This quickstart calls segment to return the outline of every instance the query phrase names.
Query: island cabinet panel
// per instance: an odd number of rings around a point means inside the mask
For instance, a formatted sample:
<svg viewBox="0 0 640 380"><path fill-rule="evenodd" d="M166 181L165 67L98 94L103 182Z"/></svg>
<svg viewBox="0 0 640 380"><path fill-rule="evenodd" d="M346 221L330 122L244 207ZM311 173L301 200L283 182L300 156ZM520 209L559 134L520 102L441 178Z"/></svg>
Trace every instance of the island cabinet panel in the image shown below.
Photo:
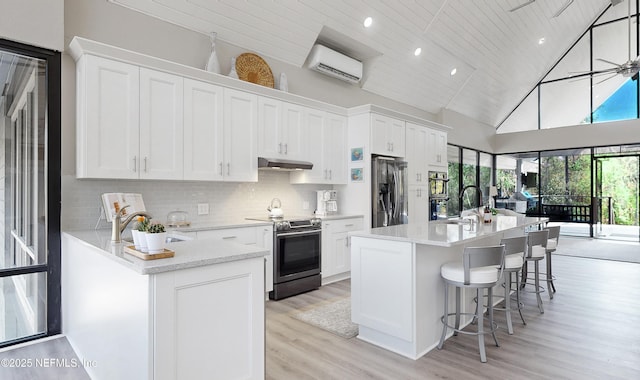
<svg viewBox="0 0 640 380"><path fill-rule="evenodd" d="M264 258L254 259L164 273L155 276L155 340L154 379L263 379L264 373Z"/></svg>
<svg viewBox="0 0 640 380"><path fill-rule="evenodd" d="M385 334L392 338L412 342L413 332L413 251L412 244L382 240L364 239L357 237L352 237L352 266L351 270L352 282L352 320L363 328L369 328Z"/></svg>

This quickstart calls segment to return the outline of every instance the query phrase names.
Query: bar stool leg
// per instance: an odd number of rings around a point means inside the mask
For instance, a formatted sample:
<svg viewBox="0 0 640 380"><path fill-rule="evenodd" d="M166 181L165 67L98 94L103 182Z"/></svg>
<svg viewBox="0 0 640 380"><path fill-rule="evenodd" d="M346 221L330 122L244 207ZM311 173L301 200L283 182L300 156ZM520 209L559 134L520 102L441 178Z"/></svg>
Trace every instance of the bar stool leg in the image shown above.
<svg viewBox="0 0 640 380"><path fill-rule="evenodd" d="M512 273L508 273L508 277L509 278L505 277L505 287L504 285L505 290L504 297L506 317L506 322L509 336L513 334L512 320L511 315L511 304L510 300L511 282ZM517 272L516 275L517 277Z"/></svg>
<svg viewBox="0 0 640 380"><path fill-rule="evenodd" d="M476 312L477 322L478 342L480 354L481 362L487 362L486 356L484 339L483 312L482 308L478 307ZM477 288L477 294L478 300L481 300L480 295L480 288Z"/></svg>
<svg viewBox="0 0 640 380"><path fill-rule="evenodd" d="M460 328L460 320L461 300L461 289L460 287L456 287L456 308L455 327L454 336L458 336L458 331Z"/></svg>
<svg viewBox="0 0 640 380"><path fill-rule="evenodd" d="M555 293L556 292L555 287L553 283L552 268L551 257L551 253L547 251L546 256L546 276L547 288L549 295L550 299L553 299L553 293Z"/></svg>
<svg viewBox="0 0 640 380"><path fill-rule="evenodd" d="M541 314L545 312L544 311L540 294L540 279L539 264L540 260L536 260L535 263L535 291L537 299L538 306Z"/></svg>
<svg viewBox="0 0 640 380"><path fill-rule="evenodd" d="M444 289L444 308L443 325L443 329L440 341L437 347L439 350L442 349L445 339L447 330L448 320L448 297L449 285L445 282Z"/></svg>
<svg viewBox="0 0 640 380"><path fill-rule="evenodd" d="M498 348L499 344L495 333L496 329L494 329L493 308L493 290L492 288L488 288L488 306L489 324L492 335L495 343Z"/></svg>
<svg viewBox="0 0 640 380"><path fill-rule="evenodd" d="M515 277L516 279L516 298L518 310L522 321L525 326L526 322L523 316L522 311L521 303L519 298L520 290L519 273L516 273Z"/></svg>
<svg viewBox="0 0 640 380"><path fill-rule="evenodd" d="M524 289L526 284L526 280L528 273L528 263L526 260L523 264L523 265L521 273L521 288Z"/></svg>

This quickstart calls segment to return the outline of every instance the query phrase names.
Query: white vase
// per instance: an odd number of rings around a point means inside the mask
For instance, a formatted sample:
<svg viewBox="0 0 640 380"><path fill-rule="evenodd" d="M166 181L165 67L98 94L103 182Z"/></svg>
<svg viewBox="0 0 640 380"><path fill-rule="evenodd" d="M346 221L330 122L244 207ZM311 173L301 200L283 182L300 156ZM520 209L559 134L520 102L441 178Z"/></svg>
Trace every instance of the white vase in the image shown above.
<svg viewBox="0 0 640 380"><path fill-rule="evenodd" d="M132 235L135 248L137 251L141 251L141 241L144 241L146 245L146 241L143 234L145 233L134 229L133 231L132 229Z"/></svg>
<svg viewBox="0 0 640 380"><path fill-rule="evenodd" d="M284 72L280 74L279 88L281 91L288 92L288 82L286 74Z"/></svg>
<svg viewBox="0 0 640 380"><path fill-rule="evenodd" d="M239 79L239 77L236 70L236 59L237 58L233 57L231 59L231 68L229 73L228 76L232 78Z"/></svg>
<svg viewBox="0 0 640 380"><path fill-rule="evenodd" d="M149 254L160 253L163 251L166 243L166 238L167 234L166 232L158 233L152 233L146 232L146 239L148 251Z"/></svg>
<svg viewBox="0 0 640 380"><path fill-rule="evenodd" d="M211 72L219 74L220 72L220 66L216 51L216 41L217 33L213 32L211 36L212 50L206 65L205 70Z"/></svg>

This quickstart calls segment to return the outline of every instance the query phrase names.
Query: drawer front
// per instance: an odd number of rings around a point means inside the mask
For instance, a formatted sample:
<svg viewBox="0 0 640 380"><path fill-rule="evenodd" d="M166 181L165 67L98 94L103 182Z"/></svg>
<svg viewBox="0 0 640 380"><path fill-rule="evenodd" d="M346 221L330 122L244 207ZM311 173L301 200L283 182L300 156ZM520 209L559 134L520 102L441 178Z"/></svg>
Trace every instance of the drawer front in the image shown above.
<svg viewBox="0 0 640 380"><path fill-rule="evenodd" d="M258 243L257 239L257 235L255 227L251 227L247 228L237 228L221 229L202 231L197 232L197 239L210 238L215 238L234 242L242 244L250 245L254 245Z"/></svg>

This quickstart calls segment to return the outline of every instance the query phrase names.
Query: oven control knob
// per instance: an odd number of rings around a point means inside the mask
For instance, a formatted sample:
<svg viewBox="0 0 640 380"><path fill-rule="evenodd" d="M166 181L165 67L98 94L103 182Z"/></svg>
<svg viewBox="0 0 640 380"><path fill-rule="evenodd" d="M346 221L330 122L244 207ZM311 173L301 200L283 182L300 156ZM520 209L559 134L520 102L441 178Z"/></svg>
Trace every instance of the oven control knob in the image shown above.
<svg viewBox="0 0 640 380"><path fill-rule="evenodd" d="M276 222L275 227L276 231L281 231L288 230L290 229L290 225L288 221L278 221L280 222Z"/></svg>
<svg viewBox="0 0 640 380"><path fill-rule="evenodd" d="M321 226L322 222L322 219L318 218L312 218L310 221L311 225L315 227L317 227Z"/></svg>

